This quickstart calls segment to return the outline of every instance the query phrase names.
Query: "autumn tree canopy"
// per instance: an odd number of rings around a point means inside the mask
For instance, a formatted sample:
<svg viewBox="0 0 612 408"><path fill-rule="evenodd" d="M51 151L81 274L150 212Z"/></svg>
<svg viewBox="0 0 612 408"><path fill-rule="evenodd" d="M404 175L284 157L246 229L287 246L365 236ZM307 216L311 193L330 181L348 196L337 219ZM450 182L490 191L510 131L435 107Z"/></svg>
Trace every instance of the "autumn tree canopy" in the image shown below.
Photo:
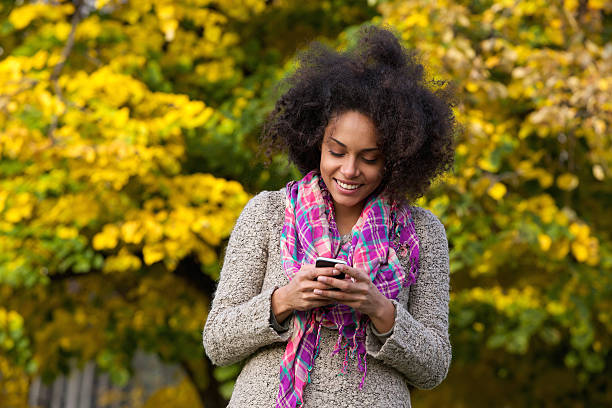
<svg viewBox="0 0 612 408"><path fill-rule="evenodd" d="M29 378L39 375L48 380L77 363L94 360L119 384L129 380L131 357L138 348L158 354L164 360L180 364L188 375L194 397L210 407L228 397L235 369L214 370L202 353L201 331L222 259L223 248L235 220L249 197L263 188L278 188L298 174L279 156L266 168L257 152L257 136L278 92L274 84L293 68L293 54L314 38L344 48L362 23L387 24L394 28L408 47L417 48L432 80L447 81L459 91L455 110L463 129L457 144L456 168L416 204L432 209L446 227L451 253L452 289L451 317L454 360L448 379L438 390L414 394L422 406L489 406L502 400L509 406L601 406L611 403L612 261L612 220L605 209L612 203L612 29L612 4L599 0L533 1L380 1L332 0L317 2L247 0L243 1L182 0L176 1L65 1L1 3L0 15L0 406L24 406Z"/></svg>

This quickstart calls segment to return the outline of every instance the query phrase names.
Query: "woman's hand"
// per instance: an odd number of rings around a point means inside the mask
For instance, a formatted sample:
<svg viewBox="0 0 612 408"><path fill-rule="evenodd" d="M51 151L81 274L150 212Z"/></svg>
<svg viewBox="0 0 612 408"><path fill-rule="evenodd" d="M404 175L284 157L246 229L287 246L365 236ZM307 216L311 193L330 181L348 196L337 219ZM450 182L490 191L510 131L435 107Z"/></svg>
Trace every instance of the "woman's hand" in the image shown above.
<svg viewBox="0 0 612 408"><path fill-rule="evenodd" d="M325 290L332 287L320 281L317 281L317 277L326 276L330 276L340 273L333 268L317 268L313 265L309 264L307 265L302 265L300 269L286 286L281 287L274 291L272 295L272 310L278 322L282 322L295 310L303 311L335 303L333 300L315 293L314 290Z"/></svg>
<svg viewBox="0 0 612 408"><path fill-rule="evenodd" d="M394 326L395 318L395 308L392 302L382 294L370 279L369 275L365 271L345 265L338 264L334 267L340 272L343 272L352 278L341 280L336 278L325 276L319 276L316 280L341 290L337 291L321 288L314 289L314 293L342 304L349 306L358 311L369 316L377 330L382 333L389 331Z"/></svg>

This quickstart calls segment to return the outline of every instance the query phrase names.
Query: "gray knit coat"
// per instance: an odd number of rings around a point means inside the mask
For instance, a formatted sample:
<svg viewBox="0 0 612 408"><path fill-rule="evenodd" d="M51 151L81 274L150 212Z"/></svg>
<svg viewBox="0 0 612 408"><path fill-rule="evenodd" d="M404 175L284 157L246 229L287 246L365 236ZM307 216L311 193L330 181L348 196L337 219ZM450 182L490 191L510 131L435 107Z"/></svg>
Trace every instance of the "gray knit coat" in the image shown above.
<svg viewBox="0 0 612 408"><path fill-rule="evenodd" d="M311 382L304 388L304 407L411 407L409 385L424 389L433 388L445 378L451 361L451 348L448 331L449 277L448 246L444 227L431 212L417 207L411 207L412 213L420 243L419 273L415 284L401 290L395 303L395 322L391 336L381 338L374 333L372 325L368 325L366 333L367 373L363 389L357 389L362 377L355 360L350 358L346 375L339 375L345 353L332 354L339 332L323 327L320 339L320 351L311 373ZM285 192L281 191L262 192L249 201L240 216L230 237L218 286L203 332L203 341L205 352L215 365L226 365L246 360L236 381L229 407L274 407L279 385L280 364L287 342L293 332L293 320L288 323L289 330L279 333L271 325L271 295L275 289L289 283L282 267L280 252L280 239L284 218ZM399 257L404 267L408 270L408 259Z"/></svg>

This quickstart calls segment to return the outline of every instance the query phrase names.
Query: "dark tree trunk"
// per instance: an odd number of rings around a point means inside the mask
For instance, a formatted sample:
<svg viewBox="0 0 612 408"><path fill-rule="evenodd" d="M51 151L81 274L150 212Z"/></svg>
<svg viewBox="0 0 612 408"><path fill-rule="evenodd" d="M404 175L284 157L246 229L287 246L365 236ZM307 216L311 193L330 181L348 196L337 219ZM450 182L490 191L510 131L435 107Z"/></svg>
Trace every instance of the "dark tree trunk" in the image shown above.
<svg viewBox="0 0 612 408"><path fill-rule="evenodd" d="M202 376L196 373L191 363L187 361L181 362L182 367L196 389L198 393L200 400L205 408L221 408L227 406L228 402L219 392L220 383L216 379L213 374L214 367L211 361L207 357L203 357L203 367L201 367L206 373L206 383L204 383Z"/></svg>

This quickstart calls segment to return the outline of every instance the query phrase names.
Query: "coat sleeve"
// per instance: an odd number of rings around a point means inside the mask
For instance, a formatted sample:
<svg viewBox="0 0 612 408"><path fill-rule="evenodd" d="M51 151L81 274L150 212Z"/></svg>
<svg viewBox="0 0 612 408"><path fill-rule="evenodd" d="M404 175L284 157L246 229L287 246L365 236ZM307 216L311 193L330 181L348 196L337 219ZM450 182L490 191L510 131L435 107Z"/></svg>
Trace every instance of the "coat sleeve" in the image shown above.
<svg viewBox="0 0 612 408"><path fill-rule="evenodd" d="M395 308L395 323L392 334L384 342L372 332L372 326L368 325L366 339L366 349L369 354L401 372L409 383L418 388L430 389L440 384L447 374L451 359L451 348L448 331L449 279L449 265L448 244L444 227L430 211L421 210L424 218L420 225L416 225L420 241L419 273L416 282L411 286L408 306L393 300Z"/></svg>
<svg viewBox="0 0 612 408"><path fill-rule="evenodd" d="M279 333L270 326L271 296L275 286L262 292L262 287L267 265L270 210L271 193L263 191L248 202L237 221L229 240L217 289L203 331L203 343L205 351L212 362L217 365L228 365L244 359L260 348L276 342L286 342L291 334L292 330Z"/></svg>

